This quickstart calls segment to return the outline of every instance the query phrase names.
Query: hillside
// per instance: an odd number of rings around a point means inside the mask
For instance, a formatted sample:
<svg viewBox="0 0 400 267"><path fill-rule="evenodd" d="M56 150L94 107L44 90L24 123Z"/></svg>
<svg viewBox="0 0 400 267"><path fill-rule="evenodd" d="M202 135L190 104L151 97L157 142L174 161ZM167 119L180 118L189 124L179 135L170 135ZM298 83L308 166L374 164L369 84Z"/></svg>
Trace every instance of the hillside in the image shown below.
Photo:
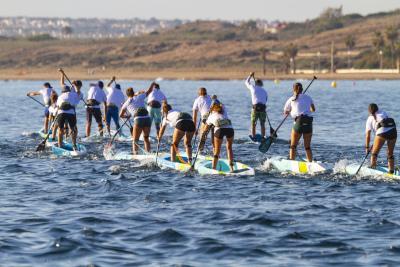
<svg viewBox="0 0 400 267"><path fill-rule="evenodd" d="M267 72L284 72L288 63L284 53L289 44L294 44L298 52L296 56L296 64L298 68L316 68L317 63L322 69L330 67L330 58L331 42L335 41L336 57L335 63L337 68L346 67L348 62L346 57L350 56L352 66L363 68L376 68L379 64L379 58L373 44L376 32L380 31L384 35L387 28L394 25L397 31L400 24L400 10L364 16L354 14L334 18L332 25L326 22L322 17L302 23L291 23L277 34L266 33L251 21L238 25L220 21L197 21L180 25L172 29L160 30L132 38L110 39L65 39L61 40L43 36L27 38L0 38L0 70L18 69L24 72L40 69L51 69L61 66L89 72L93 71L127 69L131 71L177 71L181 70L202 71L207 70L238 71L262 68L262 49L266 50ZM387 48L383 48L384 67L392 67L391 55ZM349 35L354 36L355 46L348 52L345 41ZM339 18L340 25L334 21Z"/></svg>

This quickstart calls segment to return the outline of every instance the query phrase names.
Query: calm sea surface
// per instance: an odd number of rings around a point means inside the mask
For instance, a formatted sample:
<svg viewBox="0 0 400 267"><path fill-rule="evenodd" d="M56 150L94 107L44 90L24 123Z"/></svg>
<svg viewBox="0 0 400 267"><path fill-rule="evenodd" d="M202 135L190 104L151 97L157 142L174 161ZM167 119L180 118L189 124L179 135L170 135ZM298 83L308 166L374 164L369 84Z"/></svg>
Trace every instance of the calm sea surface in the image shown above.
<svg viewBox="0 0 400 267"><path fill-rule="evenodd" d="M102 153L105 142L87 142L88 156L82 159L55 158L50 152L35 153L35 148L41 140L36 133L42 126L42 108L26 96L27 91L40 89L44 81L0 81L1 104L0 109L0 266L268 266L367 266L400 266L400 186L399 182L367 178L356 178L338 173L310 177L271 173L264 166L265 158L278 155L287 156L288 144L274 144L266 156L257 151L257 145L248 141L250 110L250 95L242 81L160 81L161 87L174 107L183 111L190 111L199 87L205 86L211 94L217 94L227 108L235 129L234 158L255 168L256 177L228 178L212 176L187 175L157 168L154 164L144 164L136 161L128 162L105 161ZM338 81L338 88L331 88L329 81L316 81L307 93L313 98L317 109L315 116L313 146L315 159L338 165L360 161L364 155L364 131L368 103L375 102L400 124L400 81ZM265 84L269 94L268 114L275 128L283 118L282 109L286 100L291 94L291 81L282 81L279 85L269 81ZM148 88L149 81L122 81L122 87ZM288 139L292 121L288 120L278 133L280 139ZM85 116L83 107L78 107L79 136L83 135ZM130 144L117 144L117 149L128 150ZM381 151L379 160L386 162L385 151ZM304 156L304 150L300 145L299 153ZM396 161L400 156L396 147ZM84 82L84 93L89 83ZM169 149L164 142L162 150Z"/></svg>

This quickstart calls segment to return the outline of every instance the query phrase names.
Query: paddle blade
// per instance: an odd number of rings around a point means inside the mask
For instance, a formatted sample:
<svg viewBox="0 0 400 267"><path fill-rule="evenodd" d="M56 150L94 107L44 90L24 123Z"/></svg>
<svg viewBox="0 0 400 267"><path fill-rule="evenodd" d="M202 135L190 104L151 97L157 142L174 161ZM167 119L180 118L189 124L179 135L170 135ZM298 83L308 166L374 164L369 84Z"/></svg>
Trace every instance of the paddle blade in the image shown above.
<svg viewBox="0 0 400 267"><path fill-rule="evenodd" d="M259 151L263 153L266 153L269 149L273 142L273 138L269 137L267 138L263 141L261 143L259 147Z"/></svg>
<svg viewBox="0 0 400 267"><path fill-rule="evenodd" d="M46 148L45 147L46 140L45 140L39 144L36 149L36 152L42 151Z"/></svg>

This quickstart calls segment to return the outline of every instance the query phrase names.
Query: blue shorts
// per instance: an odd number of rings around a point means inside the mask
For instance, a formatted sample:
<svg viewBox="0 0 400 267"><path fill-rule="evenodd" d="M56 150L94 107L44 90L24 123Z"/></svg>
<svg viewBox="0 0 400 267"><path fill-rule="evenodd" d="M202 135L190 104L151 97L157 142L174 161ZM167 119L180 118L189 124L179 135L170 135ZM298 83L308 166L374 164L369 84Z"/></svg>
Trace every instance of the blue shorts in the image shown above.
<svg viewBox="0 0 400 267"><path fill-rule="evenodd" d="M149 105L148 110L151 121L154 121L155 124L160 124L162 119L162 117L161 108L157 108L151 107Z"/></svg>
<svg viewBox="0 0 400 267"><path fill-rule="evenodd" d="M49 110L49 108L47 107L45 107L44 112L44 117L48 117L50 115Z"/></svg>
<svg viewBox="0 0 400 267"><path fill-rule="evenodd" d="M117 106L108 106L106 116L106 124L109 125L110 125L111 121L112 118L117 128L121 127L119 126L119 110Z"/></svg>

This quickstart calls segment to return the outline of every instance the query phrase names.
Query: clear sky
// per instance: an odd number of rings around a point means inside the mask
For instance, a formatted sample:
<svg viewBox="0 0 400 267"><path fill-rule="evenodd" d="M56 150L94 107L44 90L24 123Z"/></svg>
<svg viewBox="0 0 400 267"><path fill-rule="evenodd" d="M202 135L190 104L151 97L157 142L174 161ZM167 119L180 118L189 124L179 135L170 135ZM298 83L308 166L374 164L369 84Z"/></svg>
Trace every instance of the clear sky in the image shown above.
<svg viewBox="0 0 400 267"><path fill-rule="evenodd" d="M336 7L343 5L345 13L356 13L365 14L391 10L400 8L400 0L0 0L0 16L63 17L83 18L88 17L111 18L149 18L153 17L163 19L220 19L224 20L261 19L272 20L276 19L290 21L300 21L318 16L325 7Z"/></svg>

